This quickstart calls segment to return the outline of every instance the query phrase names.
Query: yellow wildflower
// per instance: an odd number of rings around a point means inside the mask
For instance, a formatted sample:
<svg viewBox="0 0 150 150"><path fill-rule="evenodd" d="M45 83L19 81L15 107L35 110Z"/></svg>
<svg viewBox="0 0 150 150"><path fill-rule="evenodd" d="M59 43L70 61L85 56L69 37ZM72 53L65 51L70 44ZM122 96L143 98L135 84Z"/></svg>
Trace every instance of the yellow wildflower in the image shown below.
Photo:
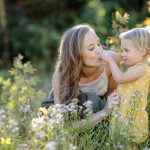
<svg viewBox="0 0 150 150"><path fill-rule="evenodd" d="M8 79L3 82L4 87L3 85L4 89L7 88L11 85L11 81L9 77Z"/></svg>
<svg viewBox="0 0 150 150"><path fill-rule="evenodd" d="M150 17L146 17L148 18L145 18L144 23L145 26L150 26Z"/></svg>
<svg viewBox="0 0 150 150"><path fill-rule="evenodd" d="M23 92L27 90L27 86L22 86L21 89L22 93Z"/></svg>
<svg viewBox="0 0 150 150"><path fill-rule="evenodd" d="M15 93L13 92L17 91L17 86L15 85L13 85L10 90L10 93Z"/></svg>
<svg viewBox="0 0 150 150"><path fill-rule="evenodd" d="M45 108L40 107L39 110L40 111L44 114L45 117L49 117L48 116L49 111Z"/></svg>
<svg viewBox="0 0 150 150"><path fill-rule="evenodd" d="M5 143L7 144L11 144L11 139L10 138L6 138Z"/></svg>
<svg viewBox="0 0 150 150"><path fill-rule="evenodd" d="M14 102L8 102L7 107L8 109L12 110L15 106Z"/></svg>
<svg viewBox="0 0 150 150"><path fill-rule="evenodd" d="M25 99L26 98L22 96L20 97L19 98L19 102L23 102Z"/></svg>
<svg viewBox="0 0 150 150"><path fill-rule="evenodd" d="M4 78L0 77L0 84L3 83L3 79Z"/></svg>
<svg viewBox="0 0 150 150"><path fill-rule="evenodd" d="M4 145L6 144L7 145L11 144L11 139L10 138L6 138L6 139L2 137L0 140L0 143Z"/></svg>

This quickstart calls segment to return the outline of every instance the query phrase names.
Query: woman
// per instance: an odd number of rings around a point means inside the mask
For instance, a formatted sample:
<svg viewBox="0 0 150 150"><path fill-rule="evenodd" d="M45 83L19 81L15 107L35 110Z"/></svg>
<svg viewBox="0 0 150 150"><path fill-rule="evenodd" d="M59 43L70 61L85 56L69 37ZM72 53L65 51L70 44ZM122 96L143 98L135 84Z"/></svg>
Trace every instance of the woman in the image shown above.
<svg viewBox="0 0 150 150"><path fill-rule="evenodd" d="M109 115L113 105L118 105L119 101L119 97L116 92L113 92L116 87L116 85L111 75L111 72L108 64L103 62L100 56L101 52L107 53L113 57L118 64L120 60L118 55L114 52L108 51L103 50L100 40L93 29L89 25L85 24L80 24L82 25L77 25L67 30L62 37L59 48L59 55L52 81L53 89L49 96L47 101L43 102L43 107L47 107L54 98L54 104L66 104L70 102L73 98L78 98L81 103L87 100L91 100L92 102L94 115L91 117L91 121L96 124ZM105 95L106 97L106 101L101 98Z"/></svg>

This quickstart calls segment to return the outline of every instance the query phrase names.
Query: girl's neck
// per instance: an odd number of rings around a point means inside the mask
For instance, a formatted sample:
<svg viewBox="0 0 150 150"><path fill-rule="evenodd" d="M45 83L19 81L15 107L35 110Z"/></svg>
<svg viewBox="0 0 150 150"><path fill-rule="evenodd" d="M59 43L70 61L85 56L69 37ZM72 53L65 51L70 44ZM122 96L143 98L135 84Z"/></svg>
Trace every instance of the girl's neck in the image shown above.
<svg viewBox="0 0 150 150"><path fill-rule="evenodd" d="M144 58L143 56L143 58L139 63L147 64L148 58L147 54Z"/></svg>

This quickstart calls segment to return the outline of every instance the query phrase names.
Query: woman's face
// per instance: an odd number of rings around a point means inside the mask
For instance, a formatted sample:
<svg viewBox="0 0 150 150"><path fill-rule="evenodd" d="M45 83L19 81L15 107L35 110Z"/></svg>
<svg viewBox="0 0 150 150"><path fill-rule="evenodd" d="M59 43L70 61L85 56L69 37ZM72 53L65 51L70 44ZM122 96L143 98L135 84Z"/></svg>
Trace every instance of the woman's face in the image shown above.
<svg viewBox="0 0 150 150"><path fill-rule="evenodd" d="M83 66L90 67L97 67L101 65L102 64L102 60L100 59L100 55L103 51L102 44L101 46L100 40L96 34L93 30L90 30L90 32L89 30L85 36L83 43L83 50L82 54L83 62Z"/></svg>

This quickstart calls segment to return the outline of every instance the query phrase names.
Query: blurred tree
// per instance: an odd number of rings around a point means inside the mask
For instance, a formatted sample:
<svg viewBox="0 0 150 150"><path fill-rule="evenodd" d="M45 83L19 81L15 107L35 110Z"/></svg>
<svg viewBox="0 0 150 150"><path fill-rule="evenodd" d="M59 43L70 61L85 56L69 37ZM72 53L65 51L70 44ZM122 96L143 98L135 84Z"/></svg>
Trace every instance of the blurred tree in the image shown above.
<svg viewBox="0 0 150 150"><path fill-rule="evenodd" d="M113 2L110 0L46 0L33 0L35 1L27 0L5 0L5 5L4 5L4 0L0 0L1 6L0 13L3 14L0 20L3 21L3 26L1 23L0 34L0 48L2 52L0 55L0 67L7 67L11 66L12 58L18 55L18 53L22 53L25 57L25 61L30 60L37 64L43 63L43 66L47 66L48 69L49 66L54 64L57 53L57 47L60 36L64 30L70 27L75 24L82 23L88 23L93 26L97 33L101 38L102 43L105 44L106 38L108 36L112 36L115 34L112 29L111 23L112 17L112 13L118 10L122 14L127 11L130 15L129 27L133 27L137 24L140 24L146 17L145 23L147 23L148 17L146 6L147 4L146 0L113 0ZM7 10L7 15L5 14Z"/></svg>
<svg viewBox="0 0 150 150"><path fill-rule="evenodd" d="M6 12L5 4L4 0L0 0L0 32L3 38L2 38L0 42L1 42L2 47L2 51L0 55L3 59L3 60L5 63L5 67L9 67L10 65L10 55L8 47L9 43L8 40L9 42L8 31L7 25ZM0 61L0 64L2 64L2 61Z"/></svg>

